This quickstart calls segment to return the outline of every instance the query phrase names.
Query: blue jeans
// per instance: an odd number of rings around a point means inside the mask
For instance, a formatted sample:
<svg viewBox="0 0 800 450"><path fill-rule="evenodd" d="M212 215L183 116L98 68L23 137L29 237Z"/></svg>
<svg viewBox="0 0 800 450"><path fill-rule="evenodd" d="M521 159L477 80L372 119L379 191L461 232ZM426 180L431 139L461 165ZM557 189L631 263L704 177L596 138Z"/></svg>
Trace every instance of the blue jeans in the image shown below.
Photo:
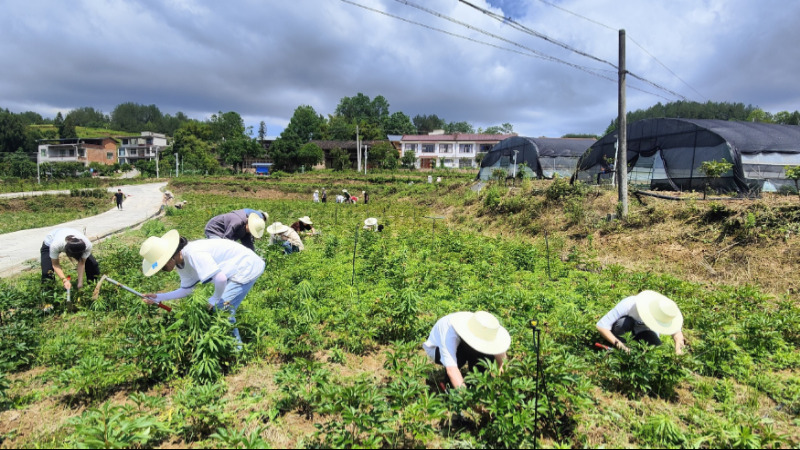
<svg viewBox="0 0 800 450"><path fill-rule="evenodd" d="M285 241L281 244L283 245L285 254L291 254L295 252L299 252L299 247L292 245L289 241Z"/></svg>
<svg viewBox="0 0 800 450"><path fill-rule="evenodd" d="M228 282L223 293L221 298L214 307L216 309L221 309L230 312L229 321L232 325L236 323L235 315L236 311L249 291L250 291L257 279L245 284L233 282ZM233 335L240 344L242 343L238 328L233 328Z"/></svg>

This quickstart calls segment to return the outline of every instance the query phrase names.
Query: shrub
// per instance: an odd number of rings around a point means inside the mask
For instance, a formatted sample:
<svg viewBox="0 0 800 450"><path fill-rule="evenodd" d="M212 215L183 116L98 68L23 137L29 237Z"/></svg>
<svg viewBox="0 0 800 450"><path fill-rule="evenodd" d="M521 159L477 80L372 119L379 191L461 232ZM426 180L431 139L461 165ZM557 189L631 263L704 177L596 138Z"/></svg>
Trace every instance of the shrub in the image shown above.
<svg viewBox="0 0 800 450"><path fill-rule="evenodd" d="M174 396L174 400L176 415L172 418L176 425L181 427L185 440L190 441L204 438L217 429L226 427L231 418L231 414L225 411L225 402L222 398L227 389L223 384L209 384L203 385L189 384Z"/></svg>
<svg viewBox="0 0 800 450"><path fill-rule="evenodd" d="M73 419L69 422L74 428L74 432L67 440L76 448L114 449L138 447L142 448L151 446L169 432L168 428L156 419L149 416L136 416L132 410L123 406L111 406L107 401L99 408L93 408L86 411L79 417Z"/></svg>
<svg viewBox="0 0 800 450"><path fill-rule="evenodd" d="M675 388L687 376L683 365L682 358L676 355L673 348L665 344L653 347L644 342L640 342L627 338L629 351L613 351L608 353L604 360L604 370L600 376L605 385L632 398L636 398L646 395L653 395L661 398L670 399L675 396Z"/></svg>

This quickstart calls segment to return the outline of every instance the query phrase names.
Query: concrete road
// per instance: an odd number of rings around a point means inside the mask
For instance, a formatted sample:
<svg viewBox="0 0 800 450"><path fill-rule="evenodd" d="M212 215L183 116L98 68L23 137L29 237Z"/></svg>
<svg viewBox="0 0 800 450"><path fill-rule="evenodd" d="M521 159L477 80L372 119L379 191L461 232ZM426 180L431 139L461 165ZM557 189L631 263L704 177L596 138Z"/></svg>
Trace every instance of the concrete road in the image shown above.
<svg viewBox="0 0 800 450"><path fill-rule="evenodd" d="M165 182L148 184L121 186L122 191L128 196L124 202L122 210L118 210L115 204L111 202L111 193L116 192L118 188L109 188L109 204L114 206L108 211L101 214L57 225L25 230L0 235L0 277L7 277L21 272L30 266L24 262L32 260L38 261L40 257L40 249L45 236L53 229L64 227L74 228L82 232L94 242L120 231L136 226L159 214L163 196L162 189L168 184ZM28 196L32 193L25 193L17 196ZM14 196L8 193L4 196Z"/></svg>

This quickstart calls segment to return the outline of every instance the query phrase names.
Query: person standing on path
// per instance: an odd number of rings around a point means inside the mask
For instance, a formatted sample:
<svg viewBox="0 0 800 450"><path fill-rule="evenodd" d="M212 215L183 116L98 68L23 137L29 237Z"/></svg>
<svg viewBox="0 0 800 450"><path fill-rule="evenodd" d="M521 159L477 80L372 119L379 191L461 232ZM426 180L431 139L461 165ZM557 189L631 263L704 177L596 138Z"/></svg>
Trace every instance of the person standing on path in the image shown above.
<svg viewBox="0 0 800 450"><path fill-rule="evenodd" d="M117 192L113 194L112 199L115 199L116 201L117 206L118 210L122 210L122 204L125 197L125 195L121 190L119 188Z"/></svg>
<svg viewBox="0 0 800 450"><path fill-rule="evenodd" d="M234 326L236 322L235 315L236 311L257 280L264 272L265 262L253 251L236 242L225 239L202 239L189 242L185 237L181 237L177 230L171 230L161 237L151 236L141 246L139 255L143 257L142 270L145 276L149 277L162 270L170 272L176 269L180 277L180 287L174 291L156 294L152 293L144 294L144 302L151 304L157 304L168 300L181 299L191 294L197 285L213 282L215 287L214 293L208 300L208 309L222 309L229 312L229 321ZM242 343L238 328L233 328L233 335L240 344Z"/></svg>
<svg viewBox="0 0 800 450"><path fill-rule="evenodd" d="M43 283L53 279L55 274L60 278L65 289L69 290L72 286L71 282L65 274L60 264L59 256L63 252L70 258L77 260L77 289L83 288L84 273L89 281L93 281L97 279L100 273L99 265L92 253L92 243L85 235L72 228L57 228L49 233L44 240L40 250L41 256L41 279Z"/></svg>
<svg viewBox="0 0 800 450"><path fill-rule="evenodd" d="M206 225L204 232L206 239L227 239L235 241L240 241L242 245L251 250L255 251L254 238L260 239L263 236L265 228L265 221L269 216L261 211L250 209L241 209L213 217Z"/></svg>

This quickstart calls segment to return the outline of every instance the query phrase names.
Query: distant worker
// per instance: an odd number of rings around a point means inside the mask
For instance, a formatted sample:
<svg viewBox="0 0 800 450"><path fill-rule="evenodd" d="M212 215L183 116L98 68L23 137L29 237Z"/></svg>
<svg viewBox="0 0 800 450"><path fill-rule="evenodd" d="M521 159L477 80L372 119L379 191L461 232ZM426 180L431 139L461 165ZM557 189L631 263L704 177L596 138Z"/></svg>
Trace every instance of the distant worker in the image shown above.
<svg viewBox="0 0 800 450"><path fill-rule="evenodd" d="M327 201L327 193L325 188L322 189L322 194L321 201L322 203L326 203Z"/></svg>
<svg viewBox="0 0 800 450"><path fill-rule="evenodd" d="M364 224L363 229L373 231L378 231L378 220L375 218L369 218L364 221Z"/></svg>
<svg viewBox="0 0 800 450"><path fill-rule="evenodd" d="M265 220L269 217L266 213L252 209L241 209L213 217L206 225L204 232L206 238L211 239L227 239L235 241L240 241L242 245L251 250L255 250L254 238L259 239L263 236L265 228Z"/></svg>
<svg viewBox="0 0 800 450"><path fill-rule="evenodd" d="M502 327L496 317L490 313L483 311L477 312L456 312L440 318L435 324L427 340L422 346L426 353L435 364L444 366L451 385L456 388L464 387L464 380L460 368L467 363L469 371L477 367L480 372L486 370L477 364L481 361L491 362L496 361L498 368L502 369L511 340L508 331Z"/></svg>
<svg viewBox="0 0 800 450"><path fill-rule="evenodd" d="M115 199L118 210L123 210L122 206L125 195L120 188L118 191L112 195L112 200Z"/></svg>
<svg viewBox="0 0 800 450"><path fill-rule="evenodd" d="M363 202L365 205L368 204L369 198L367 193L365 192L367 191L362 191L362 196Z"/></svg>
<svg viewBox="0 0 800 450"><path fill-rule="evenodd" d="M144 294L146 303L155 304L165 301L184 298L191 294L198 284L213 283L215 287L214 292L208 300L208 309L221 309L230 313L229 320L232 325L236 323L235 314L243 300L264 270L266 264L256 253L240 244L226 239L202 239L190 242L175 230L171 230L161 237L152 236L145 240L140 249L140 254L143 258L142 269L145 276L149 277L162 270L169 272L176 270L180 277L180 287L174 291L158 294L152 293ZM233 328L233 334L238 342L242 342L238 328Z"/></svg>
<svg viewBox="0 0 800 450"><path fill-rule="evenodd" d="M317 190L315 190L313 194L313 201L314 203L318 203L320 202L319 191Z"/></svg>
<svg viewBox="0 0 800 450"><path fill-rule="evenodd" d="M344 203L350 203L352 202L352 198L348 191L345 189L342 190L342 191L344 199Z"/></svg>
<svg viewBox="0 0 800 450"><path fill-rule="evenodd" d="M601 335L616 348L627 351L626 341L622 336L626 333L631 332L635 341L643 341L655 346L661 345L660 335L672 335L674 342L676 354L681 355L685 344L685 340L681 330L683 322L683 316L675 302L659 293L649 290L645 290L637 295L624 298L609 312L597 322L596 326Z"/></svg>
<svg viewBox="0 0 800 450"><path fill-rule="evenodd" d="M270 235L270 244L279 244L283 246L285 254L290 254L304 250L304 246L298 234L290 227L279 222L275 222L267 228L267 231Z"/></svg>
<svg viewBox="0 0 800 450"><path fill-rule="evenodd" d="M300 218L290 226L298 235L302 233L305 234L316 234L316 231L313 226L313 223L308 215Z"/></svg>
<svg viewBox="0 0 800 450"><path fill-rule="evenodd" d="M54 279L54 274L60 278L65 289L71 289L72 284L61 267L59 257L62 252L77 262L77 285L78 289L83 287L84 274L90 282L97 279L100 273L99 265L92 254L92 243L83 233L71 228L58 228L53 230L46 236L40 249L41 257L41 278L42 282Z"/></svg>

